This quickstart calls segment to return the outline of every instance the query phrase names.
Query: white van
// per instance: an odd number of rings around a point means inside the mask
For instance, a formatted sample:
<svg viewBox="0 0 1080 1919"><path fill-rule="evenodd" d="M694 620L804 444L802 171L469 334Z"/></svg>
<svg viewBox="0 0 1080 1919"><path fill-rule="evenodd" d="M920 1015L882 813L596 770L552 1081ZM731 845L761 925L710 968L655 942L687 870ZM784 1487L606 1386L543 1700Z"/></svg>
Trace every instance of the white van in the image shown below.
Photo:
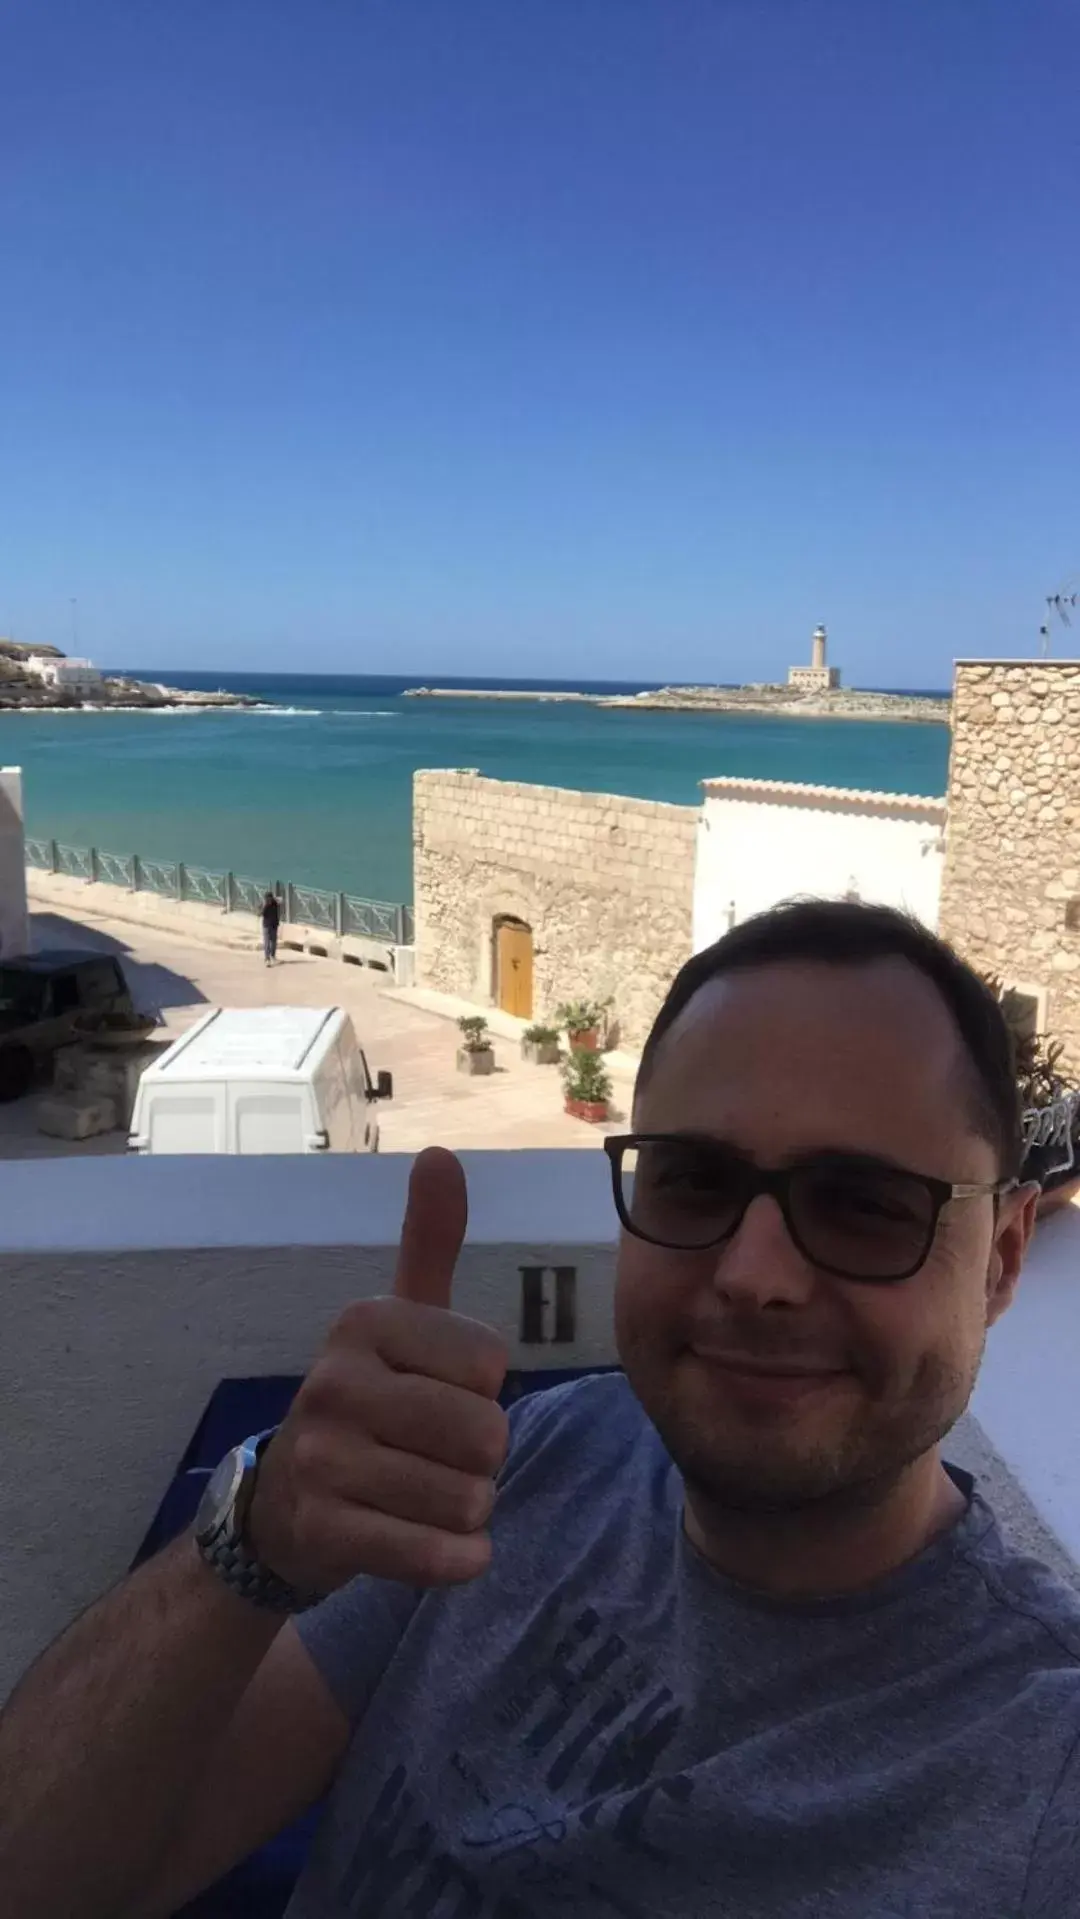
<svg viewBox="0 0 1080 1919"><path fill-rule="evenodd" d="M340 1008L320 1009L272 1006L246 1009L219 1009L209 1012L147 1068L141 1077L134 1104L129 1149L142 1154L301 1154L321 1151L377 1152L380 1132L374 1103L393 1096L392 1076L381 1071L374 1083L348 1014Z"/></svg>

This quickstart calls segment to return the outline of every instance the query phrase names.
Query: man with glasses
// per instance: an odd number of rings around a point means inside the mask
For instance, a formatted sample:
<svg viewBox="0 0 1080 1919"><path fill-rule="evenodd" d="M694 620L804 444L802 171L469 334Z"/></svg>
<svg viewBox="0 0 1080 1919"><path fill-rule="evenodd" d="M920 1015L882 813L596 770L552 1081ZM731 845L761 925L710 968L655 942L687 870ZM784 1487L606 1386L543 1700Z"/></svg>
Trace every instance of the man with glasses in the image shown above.
<svg viewBox="0 0 1080 1919"><path fill-rule="evenodd" d="M624 1373L522 1401L507 1426L496 1403L506 1357L494 1333L449 1312L452 1271L465 1229L464 1180L452 1156L430 1151L414 1167L395 1296L347 1312L281 1428L229 1456L194 1531L89 1613L38 1663L0 1722L0 1881L12 1919L161 1916L332 1788L314 1855L288 1909L294 1919L489 1919L669 1915L678 1919L1061 1919L1080 1913L1080 1602L1008 1545L967 1474L943 1465L939 1447L969 1401L987 1331L1010 1303L1033 1222L1035 1190L1021 1182L1017 1099L1007 1033L994 997L942 942L894 912L846 902L799 902L744 923L681 970L645 1047L629 1134L606 1141L621 1227L615 1318Z"/></svg>

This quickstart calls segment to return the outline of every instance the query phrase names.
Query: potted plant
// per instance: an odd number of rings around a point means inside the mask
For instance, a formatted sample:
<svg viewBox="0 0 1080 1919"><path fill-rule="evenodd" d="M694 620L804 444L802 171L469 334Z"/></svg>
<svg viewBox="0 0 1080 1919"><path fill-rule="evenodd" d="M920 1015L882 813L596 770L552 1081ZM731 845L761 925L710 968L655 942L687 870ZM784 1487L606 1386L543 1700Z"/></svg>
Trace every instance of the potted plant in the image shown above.
<svg viewBox="0 0 1080 1919"><path fill-rule="evenodd" d="M485 1018L479 1015L459 1017L457 1024L463 1038L457 1053L457 1069L469 1075L488 1075L495 1071L494 1052L488 1032L488 1024Z"/></svg>
<svg viewBox="0 0 1080 1919"><path fill-rule="evenodd" d="M526 1029L521 1038L521 1053L524 1060L541 1065L558 1064L560 1059L559 1032L557 1027L534 1023Z"/></svg>
<svg viewBox="0 0 1080 1919"><path fill-rule="evenodd" d="M600 1049L600 1034L606 1023L606 1013L613 1003L611 996L603 1000L584 999L564 1003L558 1008L555 1016L559 1026L566 1031L571 1050L586 1051L596 1051Z"/></svg>
<svg viewBox="0 0 1080 1919"><path fill-rule="evenodd" d="M562 1068L565 1093L565 1111L571 1116L593 1123L600 1123L607 1119L612 1092L612 1083L601 1056L595 1051L580 1049L571 1051Z"/></svg>
<svg viewBox="0 0 1080 1919"><path fill-rule="evenodd" d="M987 974L985 979L1001 1004L1010 1028L1021 1107L1028 1123L1041 1114L1048 1116L1028 1146L1021 1167L1021 1178L1038 1180L1043 1190L1036 1211L1040 1219L1069 1203L1080 1190L1080 1100L1076 1101L1071 1116L1059 1105L1077 1091L1058 1069L1064 1046L1019 1024L1011 1015L1011 1002L1001 979ZM1059 1107L1055 1125L1047 1109ZM1068 1138L1062 1136L1065 1123L1069 1130Z"/></svg>

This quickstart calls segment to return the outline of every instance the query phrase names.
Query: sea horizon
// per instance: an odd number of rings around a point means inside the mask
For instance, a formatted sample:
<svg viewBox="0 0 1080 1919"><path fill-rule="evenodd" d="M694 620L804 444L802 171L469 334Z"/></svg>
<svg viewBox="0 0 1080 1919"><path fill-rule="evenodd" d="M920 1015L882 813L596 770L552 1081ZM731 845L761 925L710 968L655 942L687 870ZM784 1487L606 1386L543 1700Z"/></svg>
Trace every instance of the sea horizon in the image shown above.
<svg viewBox="0 0 1080 1919"><path fill-rule="evenodd" d="M262 882L291 880L396 902L412 899L412 777L417 768L472 767L492 777L696 805L702 780L725 775L934 796L945 792L950 735L947 724L790 718L784 715L615 709L574 702L416 700L402 696L419 685L479 690L638 692L672 682L429 675L260 674L136 667L128 673L188 690L230 690L255 696L259 709L132 711L87 710L0 712L0 763L23 765L27 830L34 836L235 872Z"/></svg>
<svg viewBox="0 0 1080 1919"><path fill-rule="evenodd" d="M722 691L733 691L751 682L696 680L688 677L659 679L629 678L614 679L552 678L539 676L467 675L432 672L403 675L360 675L329 673L253 673L249 670L207 669L108 667L102 669L106 674L173 685L179 690L215 690L246 691L249 686L263 686L270 682L329 683L403 690L437 686L464 691L501 690L572 691L624 694L658 690L673 686L713 686ZM937 699L951 697L951 686L931 688L861 685L848 690Z"/></svg>

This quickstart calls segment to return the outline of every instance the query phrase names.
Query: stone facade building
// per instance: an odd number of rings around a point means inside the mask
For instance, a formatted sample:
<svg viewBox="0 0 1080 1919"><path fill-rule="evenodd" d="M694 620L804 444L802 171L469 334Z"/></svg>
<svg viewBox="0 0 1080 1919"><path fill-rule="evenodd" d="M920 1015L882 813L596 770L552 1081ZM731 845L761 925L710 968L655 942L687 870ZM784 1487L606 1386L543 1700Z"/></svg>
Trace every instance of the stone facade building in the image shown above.
<svg viewBox="0 0 1080 1919"><path fill-rule="evenodd" d="M948 801L723 779L703 782L703 804L693 807L486 779L472 772L418 772L414 789L416 984L535 1020L549 1018L562 1000L613 995L618 1042L637 1050L668 984L683 959L738 920L796 892L887 900L934 924L977 966L1001 979L1031 1027L1063 1042L1065 1071L1080 1076L1080 660L960 662L956 669Z"/></svg>
<svg viewBox="0 0 1080 1919"><path fill-rule="evenodd" d="M88 659L82 658L44 656L31 653L25 661L27 671L48 686L73 692L93 690L100 686L103 676L101 670Z"/></svg>
<svg viewBox="0 0 1080 1919"><path fill-rule="evenodd" d="M974 964L1000 977L1015 994L1024 996L1031 1025L1064 1043L1064 1063L1073 1074L1080 1072L1080 660L962 661L956 665L946 853L939 927Z"/></svg>
<svg viewBox="0 0 1080 1919"><path fill-rule="evenodd" d="M419 771L414 778L414 885L417 984L541 1022L563 1001L613 996L612 1019L620 1045L640 1046L674 973L691 952L697 807L481 778L476 772Z"/></svg>
<svg viewBox="0 0 1080 1919"><path fill-rule="evenodd" d="M637 1051L674 973L691 952L719 937L734 922L796 893L881 899L905 907L933 926L937 919L945 806L941 800L732 779L704 781L702 805L695 807L488 779L471 772L420 772L414 782L415 977L417 985L533 1020L547 1020L563 1000L613 997L612 1019L622 1045Z"/></svg>

